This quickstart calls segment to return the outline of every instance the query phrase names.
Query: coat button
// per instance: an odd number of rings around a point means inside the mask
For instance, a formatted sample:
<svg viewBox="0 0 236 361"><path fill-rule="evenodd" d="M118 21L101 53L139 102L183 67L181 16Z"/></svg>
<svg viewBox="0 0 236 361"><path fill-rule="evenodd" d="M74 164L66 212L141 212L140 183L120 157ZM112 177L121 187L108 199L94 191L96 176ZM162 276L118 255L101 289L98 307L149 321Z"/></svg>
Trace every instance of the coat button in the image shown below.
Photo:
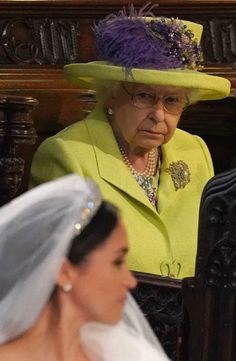
<svg viewBox="0 0 236 361"><path fill-rule="evenodd" d="M178 278L179 275L181 270L181 262L178 260L174 260L173 263L173 268L172 266L174 276L172 277Z"/></svg>
<svg viewBox="0 0 236 361"><path fill-rule="evenodd" d="M161 262L160 267L161 275L167 277L178 278L181 270L181 265L180 261L176 260L172 261L174 262L165 261Z"/></svg>
<svg viewBox="0 0 236 361"><path fill-rule="evenodd" d="M166 277L169 276L170 276L171 269L170 268L170 263L167 261L163 261L162 263L161 261L160 267L161 275Z"/></svg>

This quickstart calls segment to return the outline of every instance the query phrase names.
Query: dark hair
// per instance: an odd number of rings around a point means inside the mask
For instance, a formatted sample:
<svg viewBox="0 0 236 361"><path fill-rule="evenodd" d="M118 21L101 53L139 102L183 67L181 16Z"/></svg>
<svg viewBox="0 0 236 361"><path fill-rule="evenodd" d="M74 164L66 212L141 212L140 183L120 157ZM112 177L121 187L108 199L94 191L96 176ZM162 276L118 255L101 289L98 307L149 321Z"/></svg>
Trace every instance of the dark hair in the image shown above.
<svg viewBox="0 0 236 361"><path fill-rule="evenodd" d="M97 247L101 245L107 238L116 226L118 222L119 217L118 210L115 206L107 202L103 201L101 205L96 213L90 222L82 231L82 232L73 239L71 247L67 257L71 263L78 265Z"/></svg>

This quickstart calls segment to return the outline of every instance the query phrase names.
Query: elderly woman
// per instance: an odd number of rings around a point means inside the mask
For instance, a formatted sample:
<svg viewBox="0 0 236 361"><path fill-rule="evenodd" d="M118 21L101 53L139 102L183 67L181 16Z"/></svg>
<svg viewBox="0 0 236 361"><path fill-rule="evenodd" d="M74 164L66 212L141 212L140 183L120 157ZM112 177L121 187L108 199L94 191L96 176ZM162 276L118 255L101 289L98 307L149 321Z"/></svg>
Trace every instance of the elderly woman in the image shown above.
<svg viewBox="0 0 236 361"><path fill-rule="evenodd" d="M32 186L36 185L49 179L73 172L78 173L85 177L90 176L98 183L105 198L119 205L127 228L131 246L131 251L128 259L129 269L178 278L194 275L200 195L205 184L213 174L213 167L209 151L201 138L189 134L177 128L183 110L190 104L198 100L221 99L229 94L230 86L228 80L199 72L201 53L199 45L202 29L201 25L176 19L145 17L132 9L130 16L121 11L117 16L112 15L99 22L94 28L100 60L88 63L66 65L65 70L67 78L81 86L97 90L98 104L87 118L71 126L43 143L36 154L32 167Z"/></svg>
<svg viewBox="0 0 236 361"><path fill-rule="evenodd" d="M168 361L159 344L128 291L136 286L136 281L128 269L125 260L128 247L126 232L116 209L111 205L102 201L100 193L91 181L86 182L76 175L70 175L41 186L27 193L0 209L0 359L6 361L53 361L57 360L64 361ZM117 343L120 348L120 353L113 345ZM124 305L126 318L122 321Z"/></svg>

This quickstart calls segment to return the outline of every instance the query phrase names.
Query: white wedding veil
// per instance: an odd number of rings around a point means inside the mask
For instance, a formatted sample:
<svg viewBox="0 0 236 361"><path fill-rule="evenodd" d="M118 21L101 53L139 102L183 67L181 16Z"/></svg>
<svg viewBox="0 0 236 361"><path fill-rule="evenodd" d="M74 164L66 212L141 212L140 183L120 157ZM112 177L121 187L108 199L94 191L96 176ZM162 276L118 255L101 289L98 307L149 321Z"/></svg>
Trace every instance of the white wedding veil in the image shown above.
<svg viewBox="0 0 236 361"><path fill-rule="evenodd" d="M22 195L0 209L0 345L18 337L34 325L44 307L50 298L55 286L55 281L65 256L67 255L74 236L82 231L96 213L102 202L101 194L93 182L83 180L77 175L69 175L44 184ZM84 349L91 361L164 361L168 360L157 339L133 298L129 295L125 306L123 319L115 326L100 324L91 322L86 324L78 331Z"/></svg>
<svg viewBox="0 0 236 361"><path fill-rule="evenodd" d="M100 193L92 181L85 181L76 175L69 175L54 181L46 183L35 188L22 195L0 209L0 344L12 340L33 326L41 311L49 299L54 288L56 278L64 257L67 255L72 239L92 218L102 201Z"/></svg>

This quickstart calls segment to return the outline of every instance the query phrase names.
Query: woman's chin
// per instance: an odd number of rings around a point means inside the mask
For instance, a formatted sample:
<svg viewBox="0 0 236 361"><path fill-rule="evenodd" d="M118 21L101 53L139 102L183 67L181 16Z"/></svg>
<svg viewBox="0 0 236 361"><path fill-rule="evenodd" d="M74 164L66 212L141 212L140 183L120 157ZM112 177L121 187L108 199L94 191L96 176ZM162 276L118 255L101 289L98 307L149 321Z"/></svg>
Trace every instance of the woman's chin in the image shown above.
<svg viewBox="0 0 236 361"><path fill-rule="evenodd" d="M161 145L165 143L164 139L160 139L160 141L149 141L143 142L141 143L140 141L140 147L147 150L148 151L152 150L154 148L160 147Z"/></svg>

